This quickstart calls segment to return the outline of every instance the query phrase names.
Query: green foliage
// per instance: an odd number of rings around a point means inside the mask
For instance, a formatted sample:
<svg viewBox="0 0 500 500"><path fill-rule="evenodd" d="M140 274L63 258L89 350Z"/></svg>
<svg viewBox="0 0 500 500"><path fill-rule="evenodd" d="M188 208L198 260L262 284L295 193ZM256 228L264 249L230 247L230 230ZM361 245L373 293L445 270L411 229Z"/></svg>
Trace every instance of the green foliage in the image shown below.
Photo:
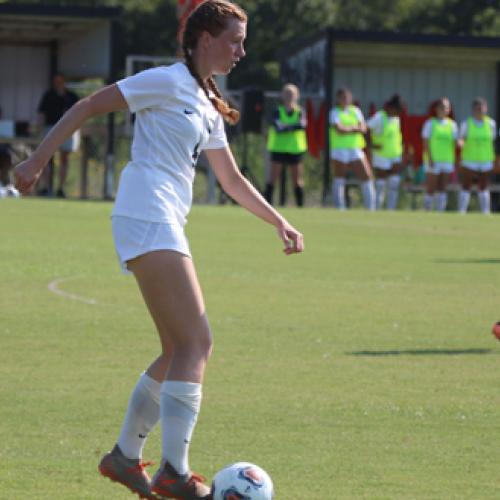
<svg viewBox="0 0 500 500"><path fill-rule="evenodd" d="M491 500L498 497L499 369L500 344L489 333L490 324L498 319L499 237L497 216L403 213L338 212L324 209L288 210L284 214L305 233L306 251L302 256L284 257L274 230L237 207L195 207L186 226L204 293L216 347L208 366L202 409L191 448L191 466L210 479L220 467L234 460L250 460L267 468L275 481L278 500L387 500L460 499ZM15 500L23 498L93 500L133 498L124 488L101 478L96 468L100 455L111 448L117 438L129 395L142 369L158 354L159 343L134 279L120 275L111 241L108 203L24 199L0 201L0 224L4 237L0 246L2 319L0 326L0 415L1 499ZM147 441L145 458L160 462L160 434L157 428ZM51 293L46 286L57 278L65 278L57 285L61 291L97 301L91 305Z"/></svg>
<svg viewBox="0 0 500 500"><path fill-rule="evenodd" d="M370 0L285 0L241 0L240 4L249 12L247 55L230 76L230 85L235 88L258 84L267 89L280 87L276 63L278 49L291 40L308 36L327 26L332 26L338 29L365 30L388 30L429 33L500 36L499 0ZM120 49L121 61L128 54L165 55L175 55L176 45L175 34L177 29L176 0L34 0L15 0L10 3L35 3L49 5L121 6L124 10L122 21L122 41Z"/></svg>

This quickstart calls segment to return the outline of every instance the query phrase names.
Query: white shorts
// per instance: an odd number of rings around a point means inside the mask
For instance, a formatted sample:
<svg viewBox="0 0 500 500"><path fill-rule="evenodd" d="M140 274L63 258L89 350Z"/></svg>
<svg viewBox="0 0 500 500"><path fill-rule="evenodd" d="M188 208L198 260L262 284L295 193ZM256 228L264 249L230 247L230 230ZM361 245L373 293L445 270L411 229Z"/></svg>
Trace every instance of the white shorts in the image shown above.
<svg viewBox="0 0 500 500"><path fill-rule="evenodd" d="M362 149L331 149L331 159L338 161L345 164L364 159L364 153Z"/></svg>
<svg viewBox="0 0 500 500"><path fill-rule="evenodd" d="M373 167L383 170L390 170L394 165L402 162L402 156L391 158L387 158L379 156L374 153L372 157L372 163Z"/></svg>
<svg viewBox="0 0 500 500"><path fill-rule="evenodd" d="M425 172L430 174L434 174L437 175L445 173L446 174L451 174L454 170L454 164L448 163L436 162L438 163L434 163L433 167L428 166L430 165L425 165Z"/></svg>
<svg viewBox="0 0 500 500"><path fill-rule="evenodd" d="M463 167L476 172L487 172L492 170L493 168L493 162L474 162L462 161L462 163Z"/></svg>
<svg viewBox="0 0 500 500"><path fill-rule="evenodd" d="M150 252L158 250L172 250L191 257L188 241L181 226L177 224L152 222L121 216L112 216L112 230L116 253L122 270L126 274L131 274L127 267L127 261Z"/></svg>

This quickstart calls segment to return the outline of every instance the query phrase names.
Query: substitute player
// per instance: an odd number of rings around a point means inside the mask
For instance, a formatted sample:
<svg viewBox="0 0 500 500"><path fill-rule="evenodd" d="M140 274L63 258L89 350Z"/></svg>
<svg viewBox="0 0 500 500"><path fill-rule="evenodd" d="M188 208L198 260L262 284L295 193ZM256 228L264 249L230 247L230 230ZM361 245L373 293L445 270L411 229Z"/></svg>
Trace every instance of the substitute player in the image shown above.
<svg viewBox="0 0 500 500"><path fill-rule="evenodd" d="M447 203L447 188L455 163L455 152L458 136L458 129L455 121L450 118L451 106L448 98L442 97L436 102L436 116L427 120L424 124L422 130L423 148L426 176L427 180L426 191L424 195L424 206L425 210L432 210L433 206L433 198L435 198L435 207L437 211L445 211Z"/></svg>
<svg viewBox="0 0 500 500"><path fill-rule="evenodd" d="M271 205L273 201L274 187L281 174L283 168L289 165L292 175L296 204L301 208L304 204L304 189L302 156L307 150L307 140L305 130L307 125L307 121L305 113L298 103L300 97L299 88L292 84L288 84L283 87L282 94L282 102L275 111L273 117L273 122L270 128L268 137L267 148L271 156L271 167L270 178L265 189L265 198Z"/></svg>
<svg viewBox="0 0 500 500"><path fill-rule="evenodd" d="M144 498L202 499L208 497L210 490L201 477L189 470L188 451L201 403L204 372L213 345L203 298L183 228L191 205L196 158L203 149L222 186L233 199L258 217L274 226L285 247L286 255L303 251L303 236L278 214L239 172L226 140L223 118L231 124L237 121L239 112L230 108L221 96L211 75L228 73L245 54L243 45L246 35L247 16L241 8L225 0L206 0L188 18L183 40L185 62L147 70L111 85L82 100L70 109L46 137L30 158L15 169L17 185L24 194L30 190L58 146L90 117L120 110L129 110L137 114L131 160L122 172L112 216L112 225L116 251L123 268L133 273L159 333L162 353L141 376L132 394L119 438L113 450L104 456L98 467L102 474L121 483ZM162 427L162 463L152 482L144 469L142 454L145 439L159 419Z"/></svg>
<svg viewBox="0 0 500 500"><path fill-rule="evenodd" d="M488 107L485 99L478 97L472 102L472 115L462 122L460 129L460 145L462 149L461 159L462 167L461 189L459 197L459 213L466 213L470 199L470 190L473 182L477 180L479 204L482 214L490 214L490 205L489 178L495 158L494 147L494 141L496 137L496 122L487 115Z"/></svg>
<svg viewBox="0 0 500 500"><path fill-rule="evenodd" d="M399 95L394 95L386 104L383 110L379 111L367 121L367 125L371 132L372 166L375 174L376 210L383 208L387 186L388 192L387 209L393 210L397 208L401 178L401 172L403 168L402 157L403 147L400 120L399 116L402 110L402 102Z"/></svg>
<svg viewBox="0 0 500 500"><path fill-rule="evenodd" d="M364 135L367 130L363 115L360 109L352 104L352 92L346 88L340 88L336 94L336 106L331 110L329 119L330 125L330 136L331 164L334 176L334 180L332 184L332 195L334 206L344 211L346 207L345 193L347 172L352 171L361 182L361 188L365 207L369 210L375 210L375 194L373 176L371 169L363 149L366 145Z"/></svg>

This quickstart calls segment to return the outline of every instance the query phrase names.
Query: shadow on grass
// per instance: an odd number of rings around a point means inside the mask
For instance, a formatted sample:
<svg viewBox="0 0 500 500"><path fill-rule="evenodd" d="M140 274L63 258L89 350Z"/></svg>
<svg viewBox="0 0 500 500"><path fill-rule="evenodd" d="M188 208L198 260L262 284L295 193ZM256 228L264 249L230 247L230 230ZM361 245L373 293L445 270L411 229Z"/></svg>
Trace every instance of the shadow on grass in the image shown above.
<svg viewBox="0 0 500 500"><path fill-rule="evenodd" d="M473 258L469 259L463 258L465 259L435 259L434 261L435 263L452 264L500 264L500 258Z"/></svg>
<svg viewBox="0 0 500 500"><path fill-rule="evenodd" d="M473 348L469 349L423 349L401 350L392 350L378 351L374 350L356 351L345 353L352 356L365 356L369 357L388 356L410 355L421 356L430 356L435 355L439 356L454 355L483 355L493 353L492 349L486 349Z"/></svg>

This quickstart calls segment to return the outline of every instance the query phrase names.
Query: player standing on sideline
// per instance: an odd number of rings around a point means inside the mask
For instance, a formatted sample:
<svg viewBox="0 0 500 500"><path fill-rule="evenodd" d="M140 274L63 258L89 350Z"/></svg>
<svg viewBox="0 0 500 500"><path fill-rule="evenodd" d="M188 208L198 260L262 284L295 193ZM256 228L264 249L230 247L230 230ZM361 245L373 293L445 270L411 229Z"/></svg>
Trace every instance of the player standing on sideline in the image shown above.
<svg viewBox="0 0 500 500"><path fill-rule="evenodd" d="M371 132L372 165L375 173L376 205L377 210L383 208L387 186L389 190L388 194L387 209L393 210L397 208L401 178L401 171L403 167L402 159L403 147L400 120L399 116L403 108L400 96L396 94L386 103L383 110L379 111L367 121L367 125Z"/></svg>
<svg viewBox="0 0 500 500"><path fill-rule="evenodd" d="M349 170L353 171L358 179L362 182L361 186L365 207L369 210L375 210L375 194L373 176L370 166L363 150L365 143L364 135L367 130L363 115L360 109L352 104L352 94L349 89L341 88L336 92L336 106L330 111L330 137L331 161L334 177L332 192L334 206L344 211L346 207L345 195L346 177Z"/></svg>
<svg viewBox="0 0 500 500"><path fill-rule="evenodd" d="M474 180L477 179L479 204L482 214L490 214L489 176L492 170L495 158L494 147L494 141L496 137L496 122L487 115L487 103L485 99L478 97L472 102L472 115L462 122L460 129L460 139L462 167L461 191L459 197L459 213L466 213L470 199L470 189Z"/></svg>
<svg viewBox="0 0 500 500"><path fill-rule="evenodd" d="M433 207L433 198L437 199L435 204L437 211L442 211L446 210L447 200L447 187L449 183L450 176L454 169L455 161L455 151L458 135L458 129L455 121L450 118L451 106L448 98L442 97L437 101L436 108L436 116L427 120L424 124L422 130L424 161L427 180L426 191L424 195L424 209L430 211Z"/></svg>
<svg viewBox="0 0 500 500"><path fill-rule="evenodd" d="M240 173L227 143L222 118L234 124L240 116L222 98L211 75L227 74L245 54L243 43L246 37L247 16L241 8L225 0L207 0L192 13L187 22L183 40L185 62L147 70L111 85L82 100L67 112L29 159L16 168L17 185L24 194L33 186L56 148L90 117L120 110L136 112L135 132L132 147L132 158L123 171L112 215L113 234L116 248L122 266L134 274L160 336L162 353L141 376L132 394L119 438L113 450L104 456L99 466L100 472L146 498L200 499L208 497L210 489L200 476L190 471L188 460L189 446L200 408L205 367L212 348L212 339L202 294L183 229L191 204L196 159L200 151L204 150L221 185L233 199L252 213L275 227L285 246L284 252L288 255L303 251L303 236L275 211ZM146 437L160 418L162 429L162 463L152 482L144 469L142 453Z"/></svg>
<svg viewBox="0 0 500 500"><path fill-rule="evenodd" d="M298 103L300 96L299 88L292 84L286 84L282 90L282 102L275 111L273 117L273 122L269 130L267 146L268 150L271 154L271 167L270 178L265 189L265 199L273 205L273 197L274 187L281 174L283 168L289 165L291 169L296 203L301 208L304 204L304 189L302 156L307 150L307 140L305 132L307 125L307 119L305 113Z"/></svg>

